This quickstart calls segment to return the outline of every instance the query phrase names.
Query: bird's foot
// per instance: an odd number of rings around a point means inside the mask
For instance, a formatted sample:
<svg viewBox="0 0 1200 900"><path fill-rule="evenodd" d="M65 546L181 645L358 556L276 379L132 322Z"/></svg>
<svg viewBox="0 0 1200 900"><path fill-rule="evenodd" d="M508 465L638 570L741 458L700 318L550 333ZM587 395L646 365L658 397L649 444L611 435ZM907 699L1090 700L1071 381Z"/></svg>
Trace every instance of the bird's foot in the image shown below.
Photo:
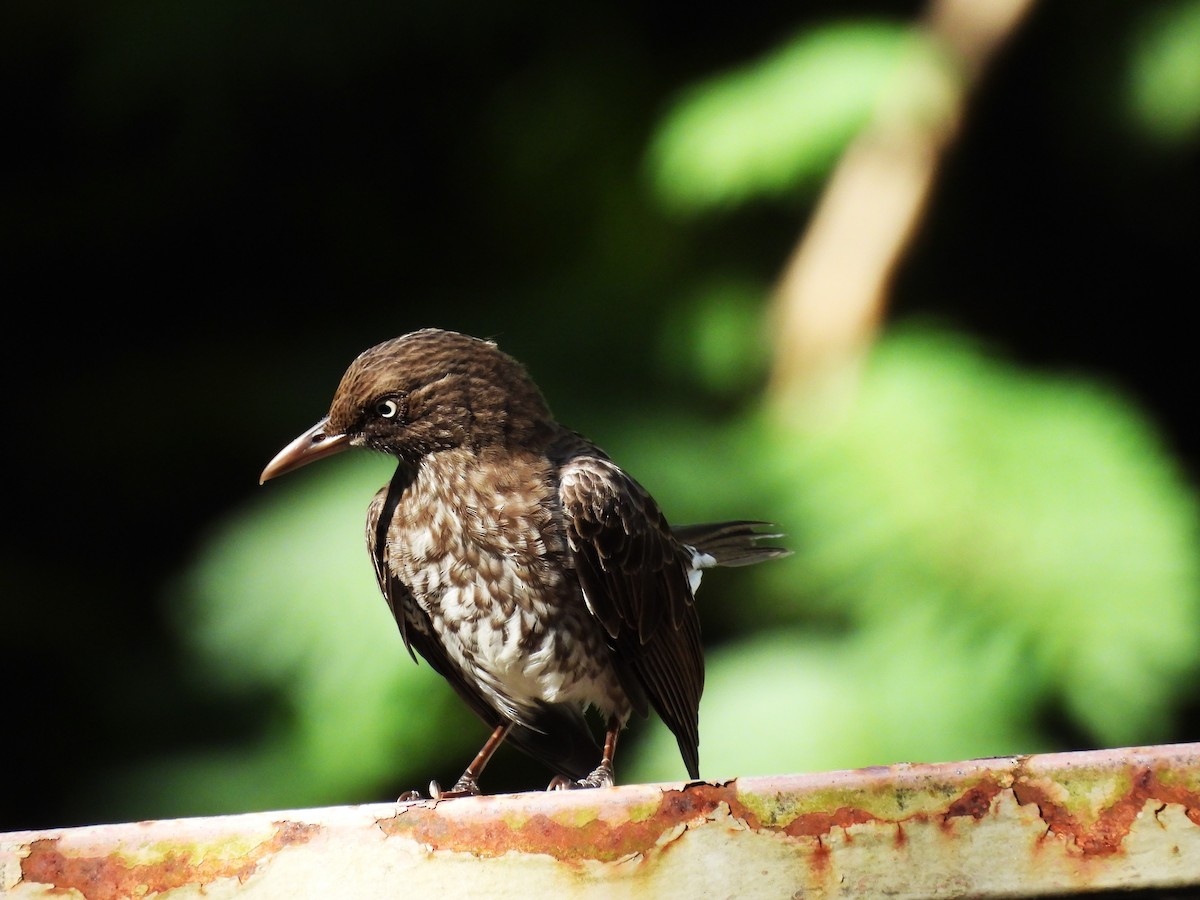
<svg viewBox="0 0 1200 900"><path fill-rule="evenodd" d="M603 763L583 779L575 780L560 776L555 776L546 790L550 791L584 789L604 787L611 787L615 785L615 778L612 765Z"/></svg>
<svg viewBox="0 0 1200 900"><path fill-rule="evenodd" d="M431 798L435 800L441 800L472 796L479 796L481 792L474 778L464 773L450 790L443 790L436 780L430 782L429 789Z"/></svg>
<svg viewBox="0 0 1200 900"><path fill-rule="evenodd" d="M429 799L436 801L472 796L478 796L482 793L474 779L464 774L450 790L444 790L438 781L432 780L429 784ZM410 790L400 795L397 802L404 802L417 801L426 799L418 790Z"/></svg>

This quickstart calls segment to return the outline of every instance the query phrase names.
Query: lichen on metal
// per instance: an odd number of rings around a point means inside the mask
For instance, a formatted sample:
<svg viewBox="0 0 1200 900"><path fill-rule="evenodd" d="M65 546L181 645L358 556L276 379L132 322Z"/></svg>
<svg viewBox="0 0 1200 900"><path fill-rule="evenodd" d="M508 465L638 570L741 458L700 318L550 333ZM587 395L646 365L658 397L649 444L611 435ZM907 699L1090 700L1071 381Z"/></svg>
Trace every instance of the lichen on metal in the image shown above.
<svg viewBox="0 0 1200 900"><path fill-rule="evenodd" d="M993 759L935 765L901 765L828 773L565 792L521 794L61 829L0 835L0 895L7 897L151 898L156 896L221 898L249 892L256 897L407 897L438 890L460 897L671 897L744 896L748 882L761 897L1004 897L1045 896L1108 888L1200 887L1200 743L1170 746Z"/></svg>

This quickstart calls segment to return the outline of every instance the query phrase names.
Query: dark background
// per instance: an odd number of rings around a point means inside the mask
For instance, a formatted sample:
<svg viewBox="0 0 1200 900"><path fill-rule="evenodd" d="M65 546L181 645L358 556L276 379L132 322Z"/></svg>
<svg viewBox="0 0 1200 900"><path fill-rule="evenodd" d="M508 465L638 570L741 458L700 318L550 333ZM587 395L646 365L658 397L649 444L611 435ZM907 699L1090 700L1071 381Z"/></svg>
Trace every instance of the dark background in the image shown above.
<svg viewBox="0 0 1200 900"><path fill-rule="evenodd" d="M590 409L686 392L653 362L679 284L701 269L774 275L803 227L811 196L687 220L662 213L647 183L643 156L656 123L683 87L761 54L807 23L859 14L914 19L919 3L565 4L397 4L104 2L51 4L12 0L0 19L0 106L9 158L0 173L0 277L5 297L5 536L0 557L0 678L6 686L6 787L0 797L0 830L104 821L86 786L112 766L250 728L255 706L218 704L189 690L177 634L167 626L162 591L212 523L254 491L264 462L323 411L344 366L364 347L419 326L436 325L494 337L531 367L560 416L586 432ZM1038 366L1091 373L1121 388L1151 413L1194 482L1198 458L1192 316L1200 222L1198 144L1155 148L1130 135L1113 108L1115 66L1138 4L1077 0L1040 5L987 76L941 179L929 217L898 283L891 315L936 314Z"/></svg>

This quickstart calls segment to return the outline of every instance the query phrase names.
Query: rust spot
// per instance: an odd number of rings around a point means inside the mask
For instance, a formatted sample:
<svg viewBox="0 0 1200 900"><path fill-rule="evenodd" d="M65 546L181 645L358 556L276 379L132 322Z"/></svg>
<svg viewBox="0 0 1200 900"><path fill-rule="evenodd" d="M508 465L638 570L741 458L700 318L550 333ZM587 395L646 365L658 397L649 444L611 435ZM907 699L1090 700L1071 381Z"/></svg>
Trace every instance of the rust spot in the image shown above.
<svg viewBox="0 0 1200 900"><path fill-rule="evenodd" d="M775 829L793 837L820 837L839 827L844 829L854 825L878 820L876 816L862 809L841 807L831 813L817 812L800 814L789 823L781 828Z"/></svg>
<svg viewBox="0 0 1200 900"><path fill-rule="evenodd" d="M970 816L977 821L989 812L996 796L1000 794L1003 789L999 783L993 778L987 778L968 790L961 796L949 805L944 815L943 820L964 816Z"/></svg>
<svg viewBox="0 0 1200 900"><path fill-rule="evenodd" d="M1149 800L1154 799L1162 804L1156 815L1168 804L1177 803L1183 806L1189 819L1200 826L1200 793L1177 784L1164 783L1152 768L1142 766L1130 772L1130 785L1126 793L1097 813L1089 824L1051 796L1040 782L1041 776L1019 771L1012 788L1016 801L1021 805L1036 804L1041 818L1047 826L1046 837L1053 835L1069 842L1084 856L1104 856L1121 852L1123 842L1134 822Z"/></svg>
<svg viewBox="0 0 1200 900"><path fill-rule="evenodd" d="M819 877L827 873L830 867L831 859L831 850L818 835L816 847L811 857L809 865L814 875Z"/></svg>
<svg viewBox="0 0 1200 900"><path fill-rule="evenodd" d="M276 829L272 837L236 857L205 856L205 847L183 846L163 850L155 862L135 863L119 851L96 857L79 856L59 850L59 838L38 839L29 844L29 853L21 862L21 882L50 885L53 892L76 891L87 900L110 900L161 893L186 885L206 885L223 878L236 878L243 883L253 875L260 862L287 846L308 841L321 829L316 825L285 821L274 823Z"/></svg>
<svg viewBox="0 0 1200 900"><path fill-rule="evenodd" d="M436 849L467 851L483 857L499 856L512 850L527 853L548 854L564 861L583 860L614 861L642 855L655 846L662 835L713 814L722 803L737 807L734 816L754 818L751 827L758 827L757 819L737 801L735 785L692 784L681 790L665 790L658 808L646 818L614 824L595 818L581 824L569 813L560 820L548 814L535 814L514 827L502 818L458 820L441 811L419 806L406 807L394 817L377 822L385 834L405 836Z"/></svg>

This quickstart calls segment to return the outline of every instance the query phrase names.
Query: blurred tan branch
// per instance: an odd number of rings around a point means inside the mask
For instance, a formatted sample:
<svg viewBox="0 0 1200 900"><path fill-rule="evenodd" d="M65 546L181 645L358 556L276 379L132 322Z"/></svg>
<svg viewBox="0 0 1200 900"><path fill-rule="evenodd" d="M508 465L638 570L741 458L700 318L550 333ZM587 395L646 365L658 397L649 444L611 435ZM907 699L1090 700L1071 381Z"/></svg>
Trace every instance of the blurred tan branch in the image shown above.
<svg viewBox="0 0 1200 900"><path fill-rule="evenodd" d="M970 93L1005 40L1014 32L1035 0L932 0L916 30L934 42L948 64L934 65L929 54L914 54L879 105L874 118L844 153L781 277L774 300L775 358L770 395L777 413L815 425L836 418L852 398L862 361L874 339L885 311L893 277L917 231L942 160L961 127Z"/></svg>

